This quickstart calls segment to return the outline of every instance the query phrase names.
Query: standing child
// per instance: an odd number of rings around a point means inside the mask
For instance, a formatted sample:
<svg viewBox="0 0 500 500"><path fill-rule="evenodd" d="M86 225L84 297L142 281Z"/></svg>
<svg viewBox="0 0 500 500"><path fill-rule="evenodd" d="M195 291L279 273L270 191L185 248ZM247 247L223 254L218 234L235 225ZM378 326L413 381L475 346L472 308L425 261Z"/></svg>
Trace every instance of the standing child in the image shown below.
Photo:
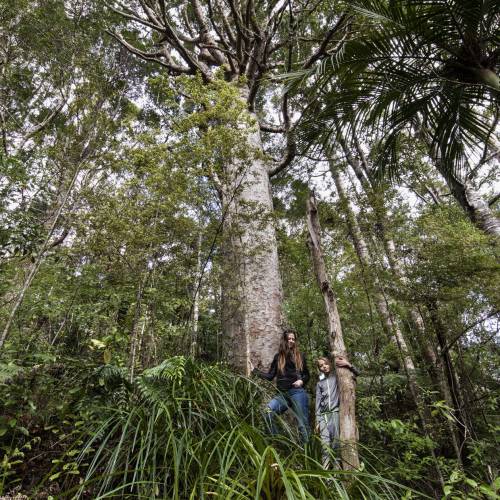
<svg viewBox="0 0 500 500"><path fill-rule="evenodd" d="M317 365L320 372L320 378L316 386L316 427L319 432L323 447L323 465L326 469L330 461L330 449L338 450L339 446L340 431L339 424L339 402L340 404L339 391L336 376L329 359L325 357L320 357L317 361ZM342 357L337 357L335 363L337 367L350 369L357 376L357 370L346 360ZM334 466L338 467L338 461L336 458Z"/></svg>

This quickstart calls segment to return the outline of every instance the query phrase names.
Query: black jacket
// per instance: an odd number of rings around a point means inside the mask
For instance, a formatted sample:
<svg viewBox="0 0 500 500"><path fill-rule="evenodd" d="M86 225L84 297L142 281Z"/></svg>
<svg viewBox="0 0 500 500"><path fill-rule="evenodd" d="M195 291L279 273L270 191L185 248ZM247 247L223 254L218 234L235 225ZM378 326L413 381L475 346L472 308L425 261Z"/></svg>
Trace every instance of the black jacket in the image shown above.
<svg viewBox="0 0 500 500"><path fill-rule="evenodd" d="M278 373L278 353L274 356L269 372L264 372L257 369L254 369L253 373L260 377L272 381L276 376L278 390L282 391L286 391L293 388L293 383L298 380L303 380L303 388L309 380L310 376L305 356L301 353L303 367L301 372L297 370L294 360L289 356L287 357L283 373Z"/></svg>

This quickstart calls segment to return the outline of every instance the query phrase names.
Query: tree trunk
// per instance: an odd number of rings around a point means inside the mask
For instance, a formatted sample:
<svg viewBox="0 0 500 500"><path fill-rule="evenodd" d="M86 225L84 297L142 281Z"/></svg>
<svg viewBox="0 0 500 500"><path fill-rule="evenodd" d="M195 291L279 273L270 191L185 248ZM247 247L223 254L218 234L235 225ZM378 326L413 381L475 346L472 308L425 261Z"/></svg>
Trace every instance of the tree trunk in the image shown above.
<svg viewBox="0 0 500 500"><path fill-rule="evenodd" d="M430 318L435 330L439 345L439 364L442 376L446 380L449 391L447 393L452 401L449 405L452 409L458 435L459 445L459 455L463 464L468 463L467 450L467 437L470 433L468 422L468 417L465 411L463 400L459 383L449 351L446 347L446 329L439 316L438 305L434 300L429 300L427 306Z"/></svg>
<svg viewBox="0 0 500 500"><path fill-rule="evenodd" d="M463 181L453 173L451 173L444 168L441 159L440 153L436 146L432 144L432 141L425 129L419 123L416 128L421 138L427 146L431 157L438 171L442 175L455 199L470 219L474 225L487 234L494 237L496 242L500 242L500 220L495 216L486 200L474 189L470 185L467 180Z"/></svg>
<svg viewBox="0 0 500 500"><path fill-rule="evenodd" d="M9 315L6 323L0 337L0 348L1 350L9 334L13 322L19 308L23 303L25 296L45 257L47 250L52 247L51 240L60 218L75 184L80 172L80 166L75 171L68 187L59 205L55 211L47 231L47 235L42 246L29 269L28 274L24 281Z"/></svg>
<svg viewBox="0 0 500 500"><path fill-rule="evenodd" d="M313 261L317 281L323 296L329 324L330 344L332 352L335 357L340 356L349 359L344 342L339 314L334 293L328 279L321 246L321 232L314 194L311 194L307 202L307 222L309 233L308 244ZM355 380L350 370L343 368L336 368L337 378L339 383L340 399L340 432L342 465L345 470L355 469L359 468L359 460L357 446L357 430L355 412Z"/></svg>
<svg viewBox="0 0 500 500"><path fill-rule="evenodd" d="M282 327L282 297L281 278L279 272L276 236L272 216L273 207L267 166L262 157L262 143L256 120L254 127L248 129L247 142L252 158L249 162L237 161L226 167L226 176L228 180L222 188L222 198L224 214L225 248L226 261L223 270L223 320L228 360L238 369L249 374L252 362L255 366L267 369L278 349L280 334ZM253 112L250 116L255 119Z"/></svg>
<svg viewBox="0 0 500 500"><path fill-rule="evenodd" d="M191 331L190 354L194 359L198 353L198 331L199 309L199 299L202 273L201 265L202 267L201 256L202 234L200 230L197 242L197 264L195 278L193 302L192 324Z"/></svg>
<svg viewBox="0 0 500 500"><path fill-rule="evenodd" d="M145 274L141 279L136 294L134 317L131 330L130 347L128 365L130 382L133 381L137 352L141 340L144 332L145 324L145 320L142 316L142 301L143 291L146 284L149 273L147 270ZM142 327L140 335L139 333L139 325L141 322L142 318Z"/></svg>
<svg viewBox="0 0 500 500"><path fill-rule="evenodd" d="M400 354L408 381L408 385L419 414L425 435L429 435L431 424L431 415L426 405L417 381L416 369L405 339L399 326L392 318L383 289L372 269L373 267L367 245L362 234L353 209L348 198L342 179L338 171L331 162L330 167L341 203L344 207L349 229L358 258L367 275L371 277L370 283L373 287L373 293L375 304L381 320L382 326L391 341L397 348ZM429 450L436 464L437 477L442 485L445 484L435 456L434 449Z"/></svg>
<svg viewBox="0 0 500 500"><path fill-rule="evenodd" d="M466 183L454 176L446 175L440 170L448 185L452 194L474 224L485 233L492 236L498 241L500 241L500 220L495 216L488 203L479 193ZM439 162L437 162L438 169L439 171Z"/></svg>

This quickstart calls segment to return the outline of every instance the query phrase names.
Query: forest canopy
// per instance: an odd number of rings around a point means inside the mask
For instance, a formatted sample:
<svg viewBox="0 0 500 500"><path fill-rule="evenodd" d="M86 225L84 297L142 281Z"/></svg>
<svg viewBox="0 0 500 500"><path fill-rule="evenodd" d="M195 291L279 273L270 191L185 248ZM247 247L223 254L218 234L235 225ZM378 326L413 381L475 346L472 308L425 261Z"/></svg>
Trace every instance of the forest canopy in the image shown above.
<svg viewBox="0 0 500 500"><path fill-rule="evenodd" d="M491 0L244 1L240 0L2 0L0 14L0 498L263 498L267 499L392 498L496 499L500 494L498 470L500 184L499 180L500 4ZM282 349L301 349L311 376L301 389L309 399L310 438L305 439L290 412L283 413L277 435L269 433L267 404L277 394L274 385L253 375L268 371L274 358ZM330 358L339 392L339 444L325 450L315 409L319 357ZM285 332L294 332L298 346L287 347ZM292 360L299 374L299 355Z"/></svg>

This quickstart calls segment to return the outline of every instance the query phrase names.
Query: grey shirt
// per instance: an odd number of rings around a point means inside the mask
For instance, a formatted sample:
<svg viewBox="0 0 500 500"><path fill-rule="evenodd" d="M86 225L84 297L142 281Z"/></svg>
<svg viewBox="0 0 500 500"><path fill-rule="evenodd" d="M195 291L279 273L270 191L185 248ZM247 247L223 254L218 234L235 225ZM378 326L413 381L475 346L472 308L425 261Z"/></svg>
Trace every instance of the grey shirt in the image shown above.
<svg viewBox="0 0 500 500"><path fill-rule="evenodd" d="M316 387L316 416L333 410L339 407L339 393L336 374L330 372L330 375L318 381Z"/></svg>
<svg viewBox="0 0 500 500"><path fill-rule="evenodd" d="M337 382L337 378L335 372L332 370L328 377L323 376L317 383L316 388L316 417L323 413L329 412L338 408L340 403L339 398L339 390ZM359 373L358 371L353 365L349 369L356 377Z"/></svg>

